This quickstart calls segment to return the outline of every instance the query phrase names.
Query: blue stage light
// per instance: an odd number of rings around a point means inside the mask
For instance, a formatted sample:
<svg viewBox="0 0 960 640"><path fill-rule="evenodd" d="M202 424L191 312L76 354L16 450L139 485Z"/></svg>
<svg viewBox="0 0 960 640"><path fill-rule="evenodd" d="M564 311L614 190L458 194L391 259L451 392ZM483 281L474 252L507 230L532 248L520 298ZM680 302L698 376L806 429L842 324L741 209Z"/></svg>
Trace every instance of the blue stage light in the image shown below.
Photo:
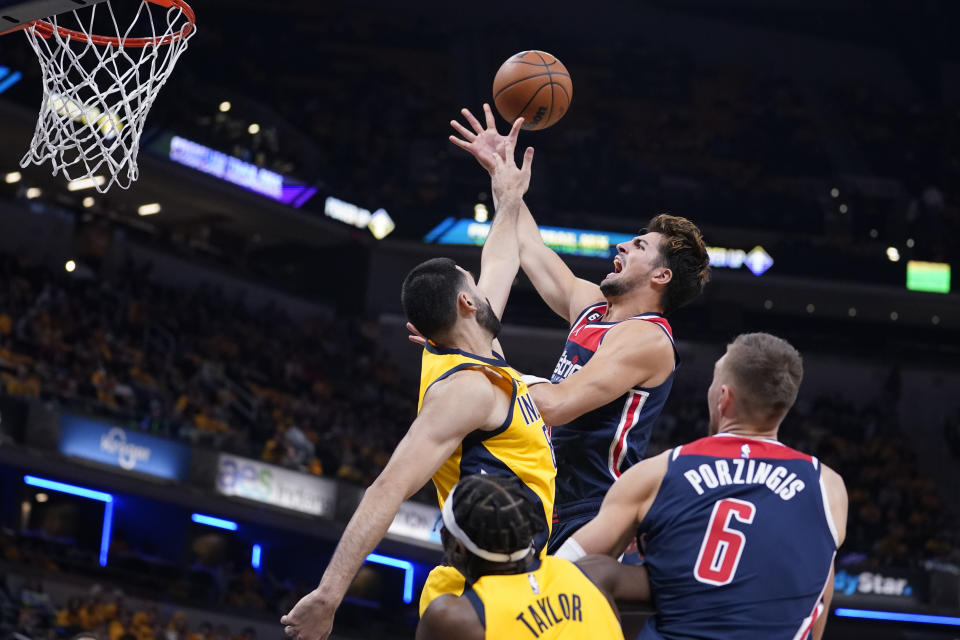
<svg viewBox="0 0 960 640"><path fill-rule="evenodd" d="M102 567L107 565L112 526L114 498L111 494L57 481L26 475L23 480L27 485L98 501L104 502L104 513L102 525L101 543L99 557L99 563Z"/></svg>
<svg viewBox="0 0 960 640"><path fill-rule="evenodd" d="M366 561L401 569L405 571L404 584L403 599L406 604L412 602L413 596L413 589L414 567L412 563L408 561L379 554L372 553L367 556Z"/></svg>
<svg viewBox="0 0 960 640"><path fill-rule="evenodd" d="M837 617L842 617L901 622L960 626L960 617L944 616L886 611L868 610L845 608L838 608L833 612Z"/></svg>
<svg viewBox="0 0 960 640"><path fill-rule="evenodd" d="M252 548L251 559L251 564L252 568L256 569L260 569L261 565L261 556L262 552L261 545L255 543Z"/></svg>
<svg viewBox="0 0 960 640"><path fill-rule="evenodd" d="M232 531L236 531L238 528L237 522L197 513L193 513L191 516L191 520L196 523Z"/></svg>

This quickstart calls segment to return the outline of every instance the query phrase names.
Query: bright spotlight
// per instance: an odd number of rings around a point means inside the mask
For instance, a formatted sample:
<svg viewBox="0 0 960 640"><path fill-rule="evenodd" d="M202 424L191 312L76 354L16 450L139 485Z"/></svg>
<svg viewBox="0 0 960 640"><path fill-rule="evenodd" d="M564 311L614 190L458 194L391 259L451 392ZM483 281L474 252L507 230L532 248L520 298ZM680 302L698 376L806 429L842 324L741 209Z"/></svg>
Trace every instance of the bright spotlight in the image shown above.
<svg viewBox="0 0 960 640"><path fill-rule="evenodd" d="M487 222L489 218L489 213L488 209L486 205L482 203L477 203L474 207L474 218L476 222L483 223Z"/></svg>
<svg viewBox="0 0 960 640"><path fill-rule="evenodd" d="M153 215L159 213L161 210L161 205L158 203L148 203L150 204L145 204L138 207L138 215L143 216Z"/></svg>
<svg viewBox="0 0 960 640"><path fill-rule="evenodd" d="M18 182L22 179L22 175L19 171L16 171L5 174L5 182L8 184L13 184Z"/></svg>
<svg viewBox="0 0 960 640"><path fill-rule="evenodd" d="M260 125L257 123L251 123L248 127L248 133L252 135L255 135L259 133L261 129Z"/></svg>
<svg viewBox="0 0 960 640"><path fill-rule="evenodd" d="M87 177L69 181L67 185L68 190L72 192L102 186L105 182L105 177L101 175L96 175L98 176Z"/></svg>
<svg viewBox="0 0 960 640"><path fill-rule="evenodd" d="M42 194L42 189L35 187L31 187L26 190L25 194L28 199L34 199L40 197Z"/></svg>
<svg viewBox="0 0 960 640"><path fill-rule="evenodd" d="M888 259L892 262L897 262L900 260L900 256L899 252L897 248L891 246L886 249L886 254Z"/></svg>
<svg viewBox="0 0 960 640"><path fill-rule="evenodd" d="M73 260L68 260L65 264L64 268L67 272L71 273L75 271L76 267L76 262Z"/></svg>
<svg viewBox="0 0 960 640"><path fill-rule="evenodd" d="M95 199L90 196L88 196L84 198L83 197L82 204L84 208L89 208L93 207L95 203Z"/></svg>
<svg viewBox="0 0 960 640"><path fill-rule="evenodd" d="M230 102L228 101L222 101L219 106L220 113L221 112L225 112L223 113L230 111L230 110L232 106Z"/></svg>

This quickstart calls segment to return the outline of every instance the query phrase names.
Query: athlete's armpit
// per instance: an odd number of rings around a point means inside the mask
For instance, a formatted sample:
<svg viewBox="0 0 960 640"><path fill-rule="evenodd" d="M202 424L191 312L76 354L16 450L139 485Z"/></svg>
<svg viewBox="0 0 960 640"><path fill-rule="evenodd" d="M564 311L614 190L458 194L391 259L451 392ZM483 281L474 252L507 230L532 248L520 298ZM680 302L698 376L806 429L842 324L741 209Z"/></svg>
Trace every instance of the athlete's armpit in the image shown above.
<svg viewBox="0 0 960 640"><path fill-rule="evenodd" d="M668 467L668 451L634 465L613 484L604 499L599 512L595 518L575 532L573 537L587 554L602 554L614 557L620 555L635 536L638 525L646 515L656 496Z"/></svg>
<svg viewBox="0 0 960 640"><path fill-rule="evenodd" d="M675 364L673 345L660 327L652 323L640 321L622 322L608 332L596 352L584 367L558 384L533 386L530 391L546 423L550 425L562 425L612 401L633 388L644 386L655 386L663 383L673 371Z"/></svg>
<svg viewBox="0 0 960 640"><path fill-rule="evenodd" d="M424 613L417 628L415 640L484 640L485 632L476 612L471 604L464 599L450 594L445 594L433 601Z"/></svg>

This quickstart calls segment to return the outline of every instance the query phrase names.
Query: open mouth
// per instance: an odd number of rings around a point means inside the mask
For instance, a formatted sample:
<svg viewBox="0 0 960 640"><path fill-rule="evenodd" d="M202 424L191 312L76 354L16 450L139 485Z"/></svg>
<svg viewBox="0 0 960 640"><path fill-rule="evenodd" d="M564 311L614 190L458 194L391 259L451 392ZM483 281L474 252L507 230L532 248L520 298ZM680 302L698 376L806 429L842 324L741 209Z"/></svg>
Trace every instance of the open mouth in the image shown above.
<svg viewBox="0 0 960 640"><path fill-rule="evenodd" d="M622 271L623 267L619 257L616 257L613 262L614 264L614 272L612 273L619 273Z"/></svg>

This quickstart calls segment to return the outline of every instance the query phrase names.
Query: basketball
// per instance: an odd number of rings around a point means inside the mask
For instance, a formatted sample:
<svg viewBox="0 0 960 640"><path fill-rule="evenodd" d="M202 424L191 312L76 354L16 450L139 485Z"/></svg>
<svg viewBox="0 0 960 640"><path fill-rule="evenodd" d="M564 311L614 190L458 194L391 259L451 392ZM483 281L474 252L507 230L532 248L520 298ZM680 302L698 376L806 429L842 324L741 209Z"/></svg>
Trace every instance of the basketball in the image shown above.
<svg viewBox="0 0 960 640"><path fill-rule="evenodd" d="M559 121L568 110L572 97L572 81L566 68L558 58L544 51L532 50L518 53L503 63L494 78L493 95L495 106L502 117L511 123L522 115L524 119L523 130L539 130L547 128Z"/></svg>

